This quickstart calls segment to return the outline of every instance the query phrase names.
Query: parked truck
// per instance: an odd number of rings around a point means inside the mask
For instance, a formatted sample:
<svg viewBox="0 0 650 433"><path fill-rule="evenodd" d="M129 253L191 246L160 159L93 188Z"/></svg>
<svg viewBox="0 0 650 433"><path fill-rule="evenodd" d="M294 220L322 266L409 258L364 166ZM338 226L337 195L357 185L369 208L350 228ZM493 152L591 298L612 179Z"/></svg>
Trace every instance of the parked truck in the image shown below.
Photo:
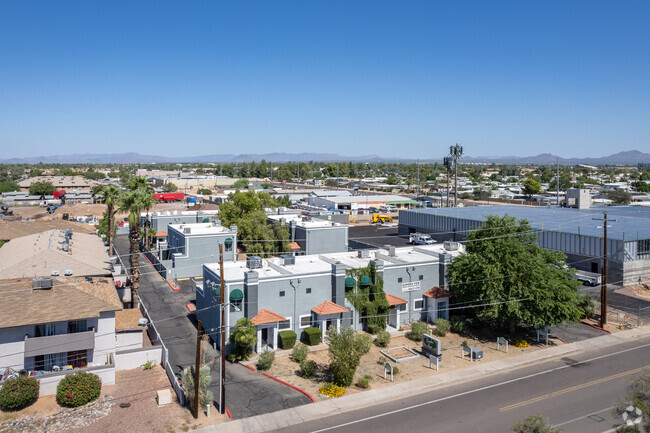
<svg viewBox="0 0 650 433"><path fill-rule="evenodd" d="M434 242L430 235L426 234L418 233L412 233L409 237L409 244L428 245L433 244Z"/></svg>
<svg viewBox="0 0 650 433"><path fill-rule="evenodd" d="M155 192L154 197L159 203L163 202L167 203L165 202L181 201L185 199L185 194L183 193L156 193Z"/></svg>
<svg viewBox="0 0 650 433"><path fill-rule="evenodd" d="M574 279L583 282L583 284L592 286L596 286L600 285L602 281L601 274L578 270L574 275Z"/></svg>

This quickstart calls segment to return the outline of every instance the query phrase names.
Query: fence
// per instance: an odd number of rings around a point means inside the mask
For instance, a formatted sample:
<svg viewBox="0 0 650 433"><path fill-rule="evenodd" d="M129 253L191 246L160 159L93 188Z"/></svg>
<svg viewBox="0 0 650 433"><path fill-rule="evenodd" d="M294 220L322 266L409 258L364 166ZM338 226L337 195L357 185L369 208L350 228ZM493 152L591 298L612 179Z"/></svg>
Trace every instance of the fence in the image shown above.
<svg viewBox="0 0 650 433"><path fill-rule="evenodd" d="M626 303L629 305L619 305L608 303L607 323L613 325L630 328L642 326L650 323L650 306L647 305L647 302L639 302L637 303ZM597 300L595 309L597 316L600 311L600 302Z"/></svg>
<svg viewBox="0 0 650 433"><path fill-rule="evenodd" d="M154 344L159 343L162 347L162 365L166 372L172 386L177 395L180 405L184 406L186 401L184 392L169 362L168 355L168 350L156 328L142 300L139 296L139 301L140 309L144 317L148 319L149 325L147 332L150 339Z"/></svg>

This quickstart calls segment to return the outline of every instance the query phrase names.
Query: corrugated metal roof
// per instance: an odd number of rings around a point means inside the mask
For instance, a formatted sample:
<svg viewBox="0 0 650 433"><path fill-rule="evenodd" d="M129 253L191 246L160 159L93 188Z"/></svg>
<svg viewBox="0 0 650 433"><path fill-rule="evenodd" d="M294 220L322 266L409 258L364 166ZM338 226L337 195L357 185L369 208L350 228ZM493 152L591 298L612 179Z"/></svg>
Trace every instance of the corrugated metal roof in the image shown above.
<svg viewBox="0 0 650 433"><path fill-rule="evenodd" d="M603 232L602 226L604 222L597 220L603 218L603 212L607 212L609 220L616 220L609 223L608 238L620 240L645 239L650 239L650 208L635 206L613 206L581 210L570 208L559 208L554 206L544 207L530 207L503 205L490 205L472 207L405 210L399 212L435 214L441 216L479 221L484 221L488 215L496 215L501 216L508 215L527 220L533 228L569 233L580 234L588 236L602 236Z"/></svg>

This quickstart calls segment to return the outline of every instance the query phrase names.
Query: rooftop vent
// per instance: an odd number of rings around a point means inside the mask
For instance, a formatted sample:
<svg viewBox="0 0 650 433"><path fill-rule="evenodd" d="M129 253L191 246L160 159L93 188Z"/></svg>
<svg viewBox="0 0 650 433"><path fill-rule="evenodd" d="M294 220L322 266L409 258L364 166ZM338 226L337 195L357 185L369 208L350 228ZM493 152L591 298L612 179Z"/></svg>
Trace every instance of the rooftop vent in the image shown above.
<svg viewBox="0 0 650 433"><path fill-rule="evenodd" d="M259 269L263 267L262 258L258 256L248 256L246 260L247 267L252 270L253 269Z"/></svg>
<svg viewBox="0 0 650 433"><path fill-rule="evenodd" d="M361 258L369 258L370 256L370 251L366 249L360 249L362 250L358 250L358 257Z"/></svg>
<svg viewBox="0 0 650 433"><path fill-rule="evenodd" d="M47 290L52 288L53 286L53 282L52 278L35 278L34 277L32 286L33 290Z"/></svg>
<svg viewBox="0 0 650 433"><path fill-rule="evenodd" d="M392 257L393 257L396 255L395 250L395 246L389 245L385 245L384 248L388 251L388 255Z"/></svg>
<svg viewBox="0 0 650 433"><path fill-rule="evenodd" d="M459 244L458 242L450 241L446 241L443 243L444 249L445 249L449 251L457 251L459 248Z"/></svg>
<svg viewBox="0 0 650 433"><path fill-rule="evenodd" d="M183 233L186 234L191 234L191 228L189 227L184 227L183 229Z"/></svg>
<svg viewBox="0 0 650 433"><path fill-rule="evenodd" d="M290 254L285 254L287 255L280 255L280 257L282 260L284 265L295 265L295 256Z"/></svg>
<svg viewBox="0 0 650 433"><path fill-rule="evenodd" d="M66 241L62 243L62 250L66 252L69 252L70 248L69 249L69 244L66 239Z"/></svg>

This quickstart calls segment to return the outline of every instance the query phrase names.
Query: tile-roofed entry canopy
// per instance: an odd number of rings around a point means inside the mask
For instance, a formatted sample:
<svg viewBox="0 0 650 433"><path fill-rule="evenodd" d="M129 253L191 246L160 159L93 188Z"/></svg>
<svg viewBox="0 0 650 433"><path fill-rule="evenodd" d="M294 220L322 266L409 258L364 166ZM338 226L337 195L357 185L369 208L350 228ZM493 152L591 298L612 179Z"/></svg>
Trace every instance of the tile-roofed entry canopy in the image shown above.
<svg viewBox="0 0 650 433"><path fill-rule="evenodd" d="M330 301L325 301L312 309L313 312L319 315L323 315L343 313L349 311L345 307L341 306Z"/></svg>
<svg viewBox="0 0 650 433"><path fill-rule="evenodd" d="M261 309L256 316L251 319L252 325L259 325L263 324L281 322L286 320L286 318L274 312L265 309Z"/></svg>
<svg viewBox="0 0 650 433"><path fill-rule="evenodd" d="M389 304L389 306L393 306L397 305L406 304L409 302L405 300L396 296L386 293L385 296Z"/></svg>
<svg viewBox="0 0 650 433"><path fill-rule="evenodd" d="M434 287L423 293L423 296L429 297L434 299L447 298L451 297L451 292L440 287Z"/></svg>

